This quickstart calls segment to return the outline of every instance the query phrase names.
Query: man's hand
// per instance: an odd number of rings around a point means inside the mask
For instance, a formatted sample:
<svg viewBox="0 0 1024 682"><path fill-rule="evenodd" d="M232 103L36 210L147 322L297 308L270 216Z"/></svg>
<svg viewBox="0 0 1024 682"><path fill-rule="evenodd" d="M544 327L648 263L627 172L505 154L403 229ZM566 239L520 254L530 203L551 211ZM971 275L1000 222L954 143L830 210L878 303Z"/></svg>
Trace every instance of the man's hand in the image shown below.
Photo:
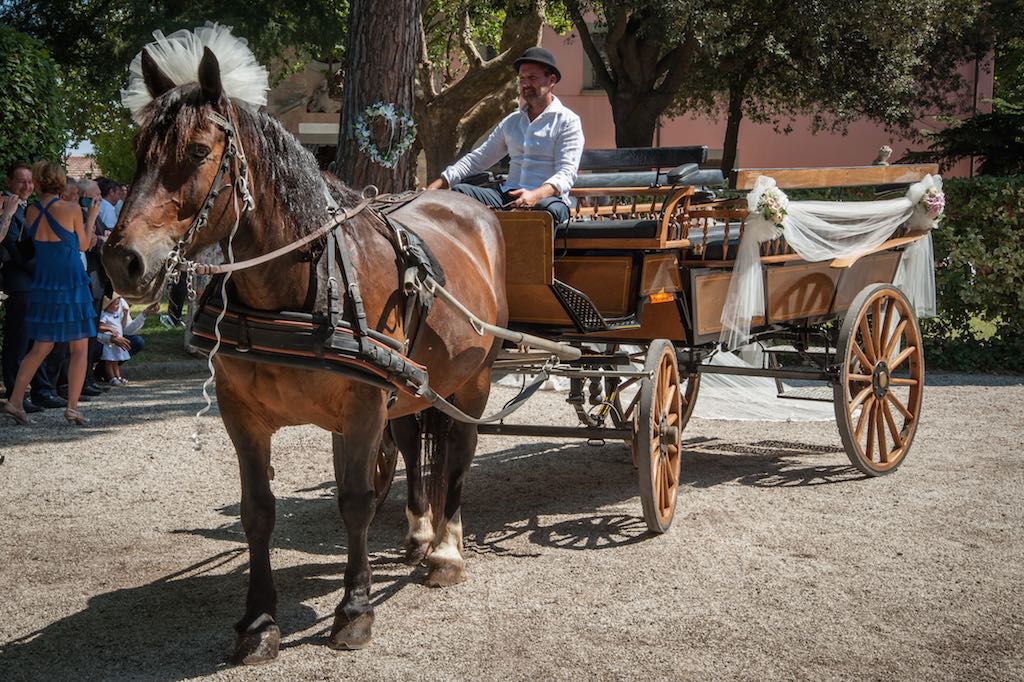
<svg viewBox="0 0 1024 682"><path fill-rule="evenodd" d="M526 208L534 206L540 201L551 196L555 196L556 192L555 188L548 184L544 184L534 190L518 189L512 190L508 192L509 196L514 197L514 200L510 202L510 206L514 208Z"/></svg>
<svg viewBox="0 0 1024 682"><path fill-rule="evenodd" d="M448 185L447 181L442 177L436 179L430 183L426 186L426 190L448 189Z"/></svg>
<svg viewBox="0 0 1024 682"><path fill-rule="evenodd" d="M8 222L15 212L20 202L19 196L13 194L8 196L0 196L0 206L2 206L2 211L0 211L0 217L6 222Z"/></svg>
<svg viewBox="0 0 1024 682"><path fill-rule="evenodd" d="M161 306L161 302L157 301L144 309L143 312L144 315L149 316L155 314L159 312Z"/></svg>
<svg viewBox="0 0 1024 682"><path fill-rule="evenodd" d="M87 216L87 220L92 225L98 215L100 207L99 201L94 199L90 205Z"/></svg>
<svg viewBox="0 0 1024 682"><path fill-rule="evenodd" d="M111 339L112 343L125 350L130 351L131 347L131 342L126 338L122 336L116 336Z"/></svg>

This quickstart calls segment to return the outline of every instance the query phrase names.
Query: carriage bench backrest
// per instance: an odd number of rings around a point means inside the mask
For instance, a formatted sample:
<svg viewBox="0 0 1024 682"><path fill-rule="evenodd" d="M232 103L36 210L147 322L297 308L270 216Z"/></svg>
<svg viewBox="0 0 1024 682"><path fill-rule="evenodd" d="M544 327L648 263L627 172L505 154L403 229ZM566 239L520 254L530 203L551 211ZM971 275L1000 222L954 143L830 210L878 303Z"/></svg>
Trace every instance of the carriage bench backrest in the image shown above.
<svg viewBox="0 0 1024 682"><path fill-rule="evenodd" d="M938 174L938 166L934 164L895 164L887 165L805 168L773 168L739 169L732 171L730 178L730 188L738 190L752 190L759 176L766 175L772 177L781 189L811 189L833 187L847 187L881 185L907 185L922 180L927 174Z"/></svg>

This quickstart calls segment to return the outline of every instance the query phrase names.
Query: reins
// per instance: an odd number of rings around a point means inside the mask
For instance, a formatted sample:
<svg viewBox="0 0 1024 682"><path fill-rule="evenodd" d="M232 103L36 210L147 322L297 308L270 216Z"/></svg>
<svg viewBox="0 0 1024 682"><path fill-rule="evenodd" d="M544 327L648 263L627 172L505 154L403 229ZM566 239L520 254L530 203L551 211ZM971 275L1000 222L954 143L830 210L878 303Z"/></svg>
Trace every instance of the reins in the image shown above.
<svg viewBox="0 0 1024 682"><path fill-rule="evenodd" d="M325 235L333 229L354 217L367 207L373 199L366 198L354 207L334 216L315 231L296 241L260 256L242 261L217 265L197 263L183 260L179 261L179 269L191 272L200 275L214 275L242 270L257 266L275 259L299 248Z"/></svg>

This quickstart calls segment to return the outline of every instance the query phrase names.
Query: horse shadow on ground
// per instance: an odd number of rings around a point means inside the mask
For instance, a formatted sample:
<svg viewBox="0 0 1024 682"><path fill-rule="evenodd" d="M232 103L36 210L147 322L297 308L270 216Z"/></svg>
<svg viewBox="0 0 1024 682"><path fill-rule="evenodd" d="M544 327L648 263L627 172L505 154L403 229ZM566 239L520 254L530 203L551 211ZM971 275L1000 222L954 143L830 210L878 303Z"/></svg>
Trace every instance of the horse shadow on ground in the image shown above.
<svg viewBox="0 0 1024 682"><path fill-rule="evenodd" d="M212 528L181 529L174 532L224 542L224 549L205 560L144 585L115 590L91 597L85 609L0 646L0 663L5 679L49 679L81 676L99 680L131 678L174 680L211 675L223 670L234 638L229 626L242 614L246 581L246 547L235 504L219 509L225 522ZM466 483L463 510L467 559L489 555L528 560L542 551L599 551L641 542L650 537L642 518L638 496L638 478L625 445L612 443L602 448L575 443L533 442L478 456ZM331 480L278 497L274 547L308 554L307 562L274 570L280 601L278 616L284 635L283 648L325 642L333 614L320 617L308 602L333 594L340 600L346 547ZM843 456L839 448L775 441L741 444L711 437L684 440L683 488L734 484L766 487L835 483L861 477L851 467L833 464ZM405 480L400 469L388 499L381 505L370 531L370 547L374 576L374 604L378 606L409 586L422 583L424 570L403 565L396 548L405 532ZM820 456L829 462L807 464ZM550 516L572 518L551 522Z"/></svg>

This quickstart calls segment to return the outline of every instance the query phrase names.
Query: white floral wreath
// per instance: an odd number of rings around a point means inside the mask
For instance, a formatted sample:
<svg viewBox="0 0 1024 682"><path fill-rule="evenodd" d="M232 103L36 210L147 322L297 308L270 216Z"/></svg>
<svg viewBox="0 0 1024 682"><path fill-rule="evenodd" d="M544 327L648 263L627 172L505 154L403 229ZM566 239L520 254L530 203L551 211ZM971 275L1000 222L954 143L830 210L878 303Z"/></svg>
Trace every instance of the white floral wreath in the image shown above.
<svg viewBox="0 0 1024 682"><path fill-rule="evenodd" d="M416 126L413 118L408 112L396 108L394 104L380 101L366 108L364 112L358 115L355 124L355 137L360 150L376 163L387 168L395 168L403 154L409 151L416 137ZM382 118L388 123L390 130L390 140L386 150L382 150L377 146L370 128L370 121L375 118ZM395 138L396 130L400 126L403 132L401 136L396 142Z"/></svg>

